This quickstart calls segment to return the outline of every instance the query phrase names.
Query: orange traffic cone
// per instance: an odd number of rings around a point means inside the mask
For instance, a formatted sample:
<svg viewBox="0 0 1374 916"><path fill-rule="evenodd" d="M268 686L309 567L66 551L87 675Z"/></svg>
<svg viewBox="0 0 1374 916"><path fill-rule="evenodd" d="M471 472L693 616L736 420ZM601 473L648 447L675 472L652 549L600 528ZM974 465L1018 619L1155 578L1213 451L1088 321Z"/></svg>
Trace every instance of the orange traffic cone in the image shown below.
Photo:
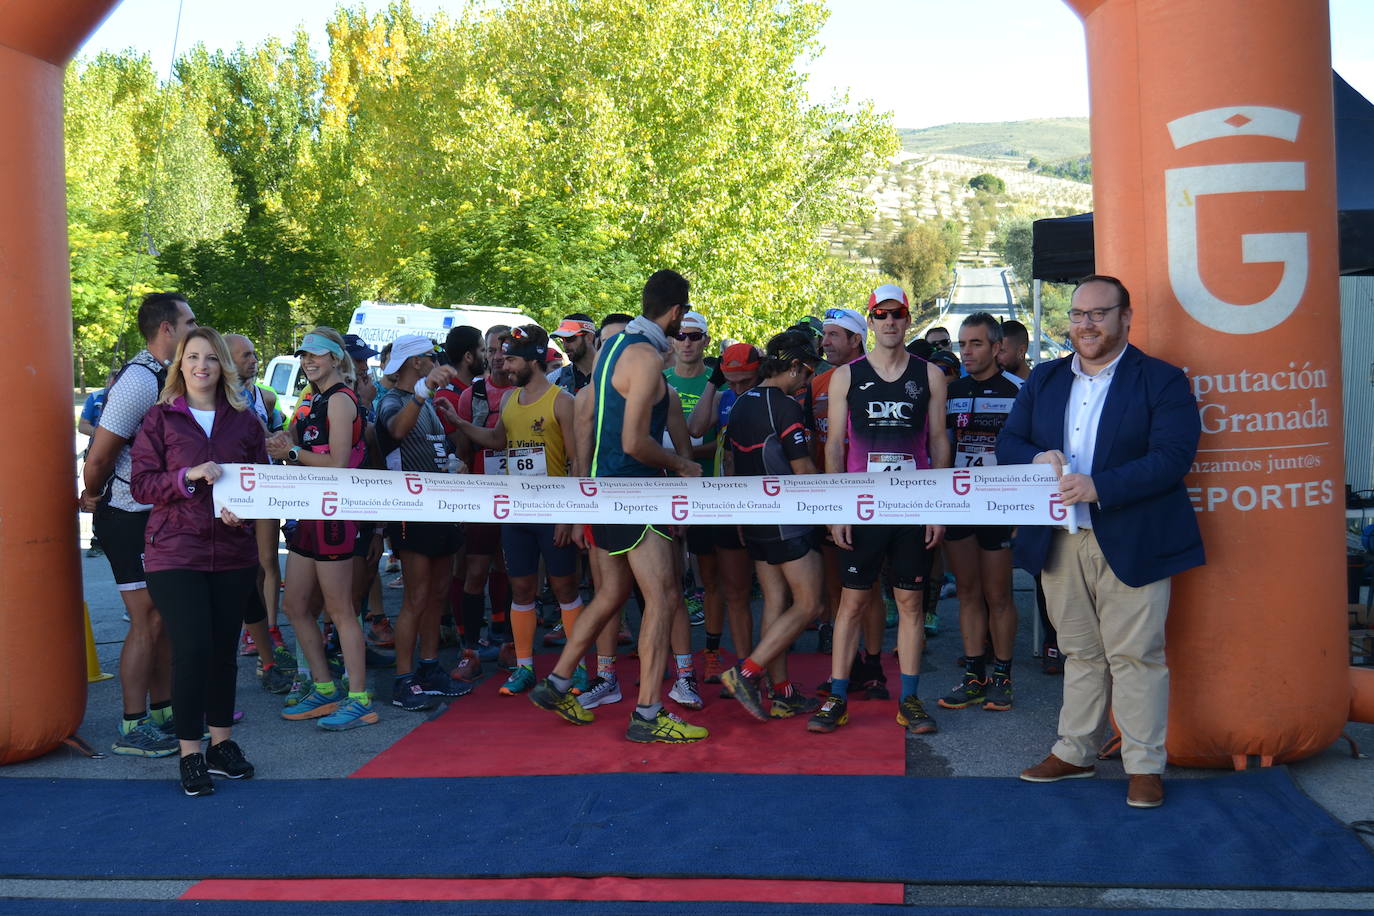
<svg viewBox="0 0 1374 916"><path fill-rule="evenodd" d="M92 683L112 679L114 675L102 672L96 650L89 613L88 605L83 601L83 610L85 634L85 642L88 683Z"/></svg>

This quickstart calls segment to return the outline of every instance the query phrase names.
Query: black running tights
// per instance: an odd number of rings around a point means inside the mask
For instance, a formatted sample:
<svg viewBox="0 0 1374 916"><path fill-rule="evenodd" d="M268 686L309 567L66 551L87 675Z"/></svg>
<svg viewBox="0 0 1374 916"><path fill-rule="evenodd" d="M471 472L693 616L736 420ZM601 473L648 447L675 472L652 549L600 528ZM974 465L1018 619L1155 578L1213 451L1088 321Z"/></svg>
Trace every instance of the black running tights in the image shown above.
<svg viewBox="0 0 1374 916"><path fill-rule="evenodd" d="M172 645L172 707L179 740L201 740L205 725L228 728L233 724L237 663L236 651L245 606L256 583L256 566L250 568L213 572L178 570L147 572L146 577L150 596L162 617Z"/></svg>

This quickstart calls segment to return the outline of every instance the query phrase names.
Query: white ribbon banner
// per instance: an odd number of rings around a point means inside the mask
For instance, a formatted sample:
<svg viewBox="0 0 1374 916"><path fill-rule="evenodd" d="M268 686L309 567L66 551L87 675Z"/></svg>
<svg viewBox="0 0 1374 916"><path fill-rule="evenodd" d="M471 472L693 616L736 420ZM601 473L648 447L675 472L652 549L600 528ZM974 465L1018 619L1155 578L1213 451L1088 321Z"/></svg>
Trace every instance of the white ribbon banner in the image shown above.
<svg viewBox="0 0 1374 916"><path fill-rule="evenodd" d="M707 478L588 478L467 475L268 465L223 465L224 476L213 486L214 505L244 518L332 519L375 522L426 521L603 524L841 524L1060 525L1069 517L1058 495L1058 480L1049 464L886 473Z"/></svg>

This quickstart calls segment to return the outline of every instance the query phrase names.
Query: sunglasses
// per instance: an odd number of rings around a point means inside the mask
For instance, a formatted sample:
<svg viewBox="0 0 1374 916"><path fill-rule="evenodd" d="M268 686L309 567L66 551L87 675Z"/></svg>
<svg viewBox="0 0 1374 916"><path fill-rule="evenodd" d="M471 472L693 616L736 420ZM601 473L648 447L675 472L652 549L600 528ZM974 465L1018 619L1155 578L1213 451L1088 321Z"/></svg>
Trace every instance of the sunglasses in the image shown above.
<svg viewBox="0 0 1374 916"><path fill-rule="evenodd" d="M824 319L836 319L845 317L847 313L845 309L839 308L828 308L824 314Z"/></svg>
<svg viewBox="0 0 1374 916"><path fill-rule="evenodd" d="M692 331L690 332L680 332L674 335L675 339L682 341L698 342L705 338L706 333L698 331Z"/></svg>
<svg viewBox="0 0 1374 916"><path fill-rule="evenodd" d="M884 309L878 308L872 309L869 313L870 318L876 321L881 321L889 319L902 320L907 319L910 314L908 307L903 306L893 309Z"/></svg>

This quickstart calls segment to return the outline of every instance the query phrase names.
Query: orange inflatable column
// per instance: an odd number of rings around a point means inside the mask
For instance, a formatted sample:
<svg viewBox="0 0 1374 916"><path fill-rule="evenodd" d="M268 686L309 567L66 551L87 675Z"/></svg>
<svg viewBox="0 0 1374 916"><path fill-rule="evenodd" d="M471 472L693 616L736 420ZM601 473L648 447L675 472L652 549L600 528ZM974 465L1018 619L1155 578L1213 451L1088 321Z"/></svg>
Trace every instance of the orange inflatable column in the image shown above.
<svg viewBox="0 0 1374 916"><path fill-rule="evenodd" d="M0 10L0 199L0 313L13 333L9 358L0 361L0 389L9 392L11 446L0 451L0 713L0 764L42 755L75 732L84 714L86 683L82 597L75 504L71 321L62 127L63 64L114 4L113 0L13 0Z"/></svg>
<svg viewBox="0 0 1374 916"><path fill-rule="evenodd" d="M1309 0L1068 0L1085 20L1089 59L1097 266L1124 279L1135 300L1132 340L1148 352L1186 368L1199 402L1204 436L1188 485L1202 525L1209 564L1176 579L1167 637L1172 678L1168 748L1173 763L1221 767L1250 756L1282 762L1314 754L1338 738L1351 708L1351 678L1345 641L1342 407L1333 123L1328 6Z"/></svg>

